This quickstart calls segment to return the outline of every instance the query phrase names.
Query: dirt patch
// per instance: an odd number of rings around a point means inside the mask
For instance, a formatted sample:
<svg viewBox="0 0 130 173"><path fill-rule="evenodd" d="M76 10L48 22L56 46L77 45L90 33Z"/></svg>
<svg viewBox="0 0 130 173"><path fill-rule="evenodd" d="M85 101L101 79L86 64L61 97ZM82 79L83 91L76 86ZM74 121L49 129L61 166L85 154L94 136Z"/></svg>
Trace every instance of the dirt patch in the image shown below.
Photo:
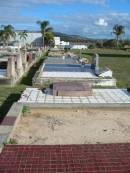
<svg viewBox="0 0 130 173"><path fill-rule="evenodd" d="M59 144L84 144L107 143L123 143L130 142L130 109L43 109L37 110L39 109L31 110L31 113L24 117L22 117L16 128L12 137L16 139L19 144L42 144L46 145Z"/></svg>

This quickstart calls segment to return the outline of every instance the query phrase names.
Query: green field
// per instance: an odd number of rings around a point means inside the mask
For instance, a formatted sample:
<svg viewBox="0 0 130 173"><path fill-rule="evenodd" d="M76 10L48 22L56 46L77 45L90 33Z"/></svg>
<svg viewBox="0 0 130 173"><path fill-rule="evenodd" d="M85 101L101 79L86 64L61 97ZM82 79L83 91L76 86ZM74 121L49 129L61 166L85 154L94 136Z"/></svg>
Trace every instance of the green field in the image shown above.
<svg viewBox="0 0 130 173"><path fill-rule="evenodd" d="M21 80L19 84L18 84L14 87L0 86L0 123L4 117L7 113L13 103L17 101L20 97L22 92L24 91L26 87L32 86L32 79L36 72L39 68L39 67L44 60L44 58L42 58L37 62L36 67L32 67L29 71L27 75Z"/></svg>
<svg viewBox="0 0 130 173"><path fill-rule="evenodd" d="M103 49L102 49L90 49L83 51L81 51L81 56L88 59L91 64L91 59L94 53L98 53L100 56L100 68L107 67L113 70L114 79L115 77L117 80L117 85L119 88L123 88L130 87L130 52L129 52L122 50ZM75 52L79 57L80 55L80 51L78 50L74 51L72 52Z"/></svg>

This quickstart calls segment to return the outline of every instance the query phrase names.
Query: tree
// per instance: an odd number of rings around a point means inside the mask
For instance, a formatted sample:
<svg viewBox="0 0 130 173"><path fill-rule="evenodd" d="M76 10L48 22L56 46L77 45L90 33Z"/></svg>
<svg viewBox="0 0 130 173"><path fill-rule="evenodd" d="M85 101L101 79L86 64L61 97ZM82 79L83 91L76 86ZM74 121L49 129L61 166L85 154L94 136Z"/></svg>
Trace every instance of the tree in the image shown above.
<svg viewBox="0 0 130 173"><path fill-rule="evenodd" d="M43 48L45 48L45 38L47 37L48 33L52 33L53 29L53 28L49 26L49 24L50 26L49 21L37 21L37 24L40 25L40 28L43 40Z"/></svg>
<svg viewBox="0 0 130 173"><path fill-rule="evenodd" d="M8 45L9 41L11 38L15 38L16 36L16 32L15 34L14 27L11 25L5 25L7 26L3 25L1 26L0 35L0 39L3 43L4 45Z"/></svg>
<svg viewBox="0 0 130 173"><path fill-rule="evenodd" d="M115 47L115 43L114 39L112 39L104 41L103 46L103 47L108 48L114 48Z"/></svg>
<svg viewBox="0 0 130 173"><path fill-rule="evenodd" d="M44 42L45 40L45 44L43 45L48 46L52 46L54 42L54 38L53 33L49 32L47 32L45 38Z"/></svg>
<svg viewBox="0 0 130 173"><path fill-rule="evenodd" d="M119 43L119 39L121 36L121 35L125 34L125 30L124 26L120 25L118 25L118 24L113 27L113 32L112 32L116 37L116 47L118 48Z"/></svg>
<svg viewBox="0 0 130 173"><path fill-rule="evenodd" d="M23 41L25 47L25 42L24 41L27 39L28 35L26 30L23 31L18 34L20 38L20 40L24 40Z"/></svg>

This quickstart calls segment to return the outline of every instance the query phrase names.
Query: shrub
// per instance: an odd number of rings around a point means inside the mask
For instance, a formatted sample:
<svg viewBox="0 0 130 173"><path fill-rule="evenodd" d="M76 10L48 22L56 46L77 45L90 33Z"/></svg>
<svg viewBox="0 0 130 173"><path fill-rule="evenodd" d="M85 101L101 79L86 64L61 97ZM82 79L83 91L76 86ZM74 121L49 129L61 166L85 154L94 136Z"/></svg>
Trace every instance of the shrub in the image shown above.
<svg viewBox="0 0 130 173"><path fill-rule="evenodd" d="M17 143L16 139L11 138L10 140L4 143L4 145L13 144L11 145L17 144Z"/></svg>
<svg viewBox="0 0 130 173"><path fill-rule="evenodd" d="M23 106L22 112L23 114L24 117L26 113L30 113L30 108L27 106Z"/></svg>

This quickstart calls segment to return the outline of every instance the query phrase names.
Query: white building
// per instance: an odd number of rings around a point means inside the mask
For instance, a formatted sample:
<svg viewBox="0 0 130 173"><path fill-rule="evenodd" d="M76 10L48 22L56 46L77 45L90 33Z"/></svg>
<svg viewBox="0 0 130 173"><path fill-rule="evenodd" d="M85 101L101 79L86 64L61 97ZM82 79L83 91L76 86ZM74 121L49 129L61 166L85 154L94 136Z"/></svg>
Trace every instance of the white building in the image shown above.
<svg viewBox="0 0 130 173"><path fill-rule="evenodd" d="M61 39L60 41L60 37L54 37L55 46L60 45Z"/></svg>
<svg viewBox="0 0 130 173"><path fill-rule="evenodd" d="M57 47L61 46L66 47L64 46L69 46L70 44L70 42L61 41L61 38L59 37L54 37L55 46Z"/></svg>
<svg viewBox="0 0 130 173"><path fill-rule="evenodd" d="M84 49L88 49L88 46L84 44L73 44L72 46L71 44L71 49L81 49L79 50L83 49L84 51Z"/></svg>
<svg viewBox="0 0 130 173"><path fill-rule="evenodd" d="M21 40L19 34L19 33L23 31L16 31L16 36L15 40L19 42L20 45L18 46L22 46L26 44L24 43L28 44L32 44L32 46L37 47L42 47L43 46L43 42L41 33L37 31L27 31L27 35L28 35L26 39L27 40ZM12 41L14 41L13 38Z"/></svg>

